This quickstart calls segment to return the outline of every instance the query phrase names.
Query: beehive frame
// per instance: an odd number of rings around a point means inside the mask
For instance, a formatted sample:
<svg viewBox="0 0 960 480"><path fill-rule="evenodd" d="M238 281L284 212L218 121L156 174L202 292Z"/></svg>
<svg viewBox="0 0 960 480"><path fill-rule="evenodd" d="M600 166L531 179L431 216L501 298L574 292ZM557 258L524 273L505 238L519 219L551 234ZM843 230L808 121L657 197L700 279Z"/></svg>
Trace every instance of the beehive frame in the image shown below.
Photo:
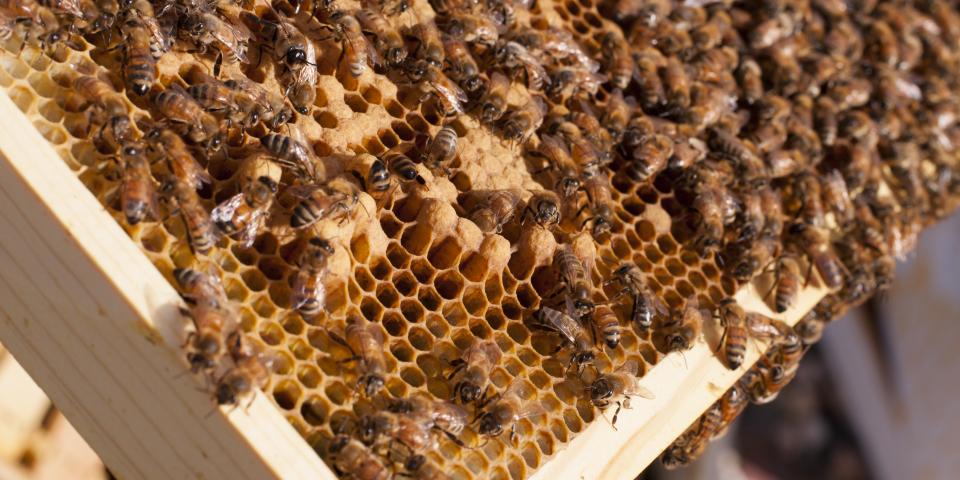
<svg viewBox="0 0 960 480"><path fill-rule="evenodd" d="M180 347L183 341L183 321L178 312L180 297L70 170L9 97L0 95L0 202L11 207L0 210L0 220L7 228L0 241L0 338L114 472L121 478L186 478L190 477L273 478L335 478L332 472L261 393L241 408L215 410L211 399L194 378L185 374ZM719 332L707 328L706 339L684 354L670 354L649 371L641 381L657 398L635 402L633 409L621 412L616 430L599 418L535 472L532 478L623 478L636 475L727 389L759 357L758 343L750 347L745 365L738 371L728 371L711 351ZM822 290L806 288L796 306L781 316L771 313L750 283L739 291L736 298L745 306L793 324L824 295Z"/></svg>

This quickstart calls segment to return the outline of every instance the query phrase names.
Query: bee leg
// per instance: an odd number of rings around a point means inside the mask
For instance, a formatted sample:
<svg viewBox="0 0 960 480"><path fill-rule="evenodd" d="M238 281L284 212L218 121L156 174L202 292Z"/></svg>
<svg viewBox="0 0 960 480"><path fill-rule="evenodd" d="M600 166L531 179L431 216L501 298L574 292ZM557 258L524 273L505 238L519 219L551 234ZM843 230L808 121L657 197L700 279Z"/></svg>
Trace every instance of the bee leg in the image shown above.
<svg viewBox="0 0 960 480"><path fill-rule="evenodd" d="M447 376L447 380L451 379L461 370L466 367L466 363L461 359L457 359L450 363L454 368L452 372Z"/></svg>
<svg viewBox="0 0 960 480"><path fill-rule="evenodd" d="M483 398L477 403L476 408L478 415L474 421L479 420L479 413L483 408L489 404L494 402L500 398L502 394L498 393L491 397L487 398L484 400ZM484 394L484 398L486 397L486 391Z"/></svg>

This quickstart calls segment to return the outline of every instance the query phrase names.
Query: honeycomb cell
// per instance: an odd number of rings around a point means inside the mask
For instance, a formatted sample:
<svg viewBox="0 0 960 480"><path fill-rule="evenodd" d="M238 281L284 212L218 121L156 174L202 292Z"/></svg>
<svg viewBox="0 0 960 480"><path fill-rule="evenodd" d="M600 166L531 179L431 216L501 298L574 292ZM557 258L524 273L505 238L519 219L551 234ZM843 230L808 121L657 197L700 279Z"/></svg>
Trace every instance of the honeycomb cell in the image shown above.
<svg viewBox="0 0 960 480"><path fill-rule="evenodd" d="M245 285L246 285L249 290L256 292L264 291L267 287L267 279L263 273L257 269L251 269L244 272L241 276Z"/></svg>
<svg viewBox="0 0 960 480"><path fill-rule="evenodd" d="M500 302L504 294L504 290L501 282L498 277L490 277L484 284L484 291L487 298L491 304L496 304Z"/></svg>
<svg viewBox="0 0 960 480"><path fill-rule="evenodd" d="M300 315L291 313L284 316L281 320L281 325L286 332L292 335L298 335L305 330L306 324Z"/></svg>
<svg viewBox="0 0 960 480"><path fill-rule="evenodd" d="M430 333L424 329L419 327L412 327L409 331L407 337L411 345L416 349L422 351L428 351L432 349L434 339Z"/></svg>
<svg viewBox="0 0 960 480"><path fill-rule="evenodd" d="M429 314L426 318L426 327L434 337L439 338L446 337L450 329L450 324L440 315Z"/></svg>
<svg viewBox="0 0 960 480"><path fill-rule="evenodd" d="M434 285L440 296L446 299L453 299L458 298L464 287L463 281L459 273L450 270L440 273L434 280Z"/></svg>
<svg viewBox="0 0 960 480"><path fill-rule="evenodd" d="M421 287L418 293L418 300L425 310L431 311L435 311L440 307L442 300L437 292L431 287Z"/></svg>
<svg viewBox="0 0 960 480"><path fill-rule="evenodd" d="M426 284L431 283L436 271L428 261L422 258L417 258L411 262L410 269L418 282L422 284Z"/></svg>
<svg viewBox="0 0 960 480"><path fill-rule="evenodd" d="M263 325L259 333L262 340L269 345L275 346L284 343L284 341L286 336L283 330L279 325L272 323L268 323Z"/></svg>
<svg viewBox="0 0 960 480"><path fill-rule="evenodd" d="M166 232L159 228L151 228L141 235L140 242L147 251L158 253L163 252L168 245L169 238L166 233Z"/></svg>
<svg viewBox="0 0 960 480"><path fill-rule="evenodd" d="M370 273L378 280L384 280L392 273L392 269L390 264L381 257L379 257L370 263Z"/></svg>
<svg viewBox="0 0 960 480"><path fill-rule="evenodd" d="M456 263L460 256L461 250L459 240L453 237L447 237L429 250L427 257L431 264L438 270L443 270L451 267Z"/></svg>
<svg viewBox="0 0 960 480"><path fill-rule="evenodd" d="M361 302L360 310L365 319L375 322L378 322L383 312L383 308L375 298L365 296Z"/></svg>
<svg viewBox="0 0 960 480"><path fill-rule="evenodd" d="M344 103L353 111L359 113L365 113L368 111L369 105L362 96L350 93L344 95Z"/></svg>
<svg viewBox="0 0 960 480"><path fill-rule="evenodd" d="M415 132L410 125L405 122L401 121L395 121L391 123L391 128L396 135L404 142L408 142L413 140L415 136Z"/></svg>
<svg viewBox="0 0 960 480"><path fill-rule="evenodd" d="M383 96L379 89L375 87L371 86L366 86L361 89L361 94L364 100L370 104L381 104L383 101Z"/></svg>
<svg viewBox="0 0 960 480"><path fill-rule="evenodd" d="M286 410L291 410L295 408L299 402L302 395L302 390L299 384L295 382L287 380L283 380L273 387L273 395L277 405Z"/></svg>
<svg viewBox="0 0 960 480"><path fill-rule="evenodd" d="M392 278L393 285L402 296L409 296L413 294L419 284L416 278L407 270L396 270Z"/></svg>
<svg viewBox="0 0 960 480"><path fill-rule="evenodd" d="M387 331L392 336L402 336L406 334L407 326L407 321L398 313L394 311L386 311L382 320L382 324Z"/></svg>
<svg viewBox="0 0 960 480"><path fill-rule="evenodd" d="M644 254L649 261L653 263L659 263L664 257L662 253L653 245L649 245L644 248Z"/></svg>
<svg viewBox="0 0 960 480"><path fill-rule="evenodd" d="M637 222L635 229L640 238L644 242L651 242L656 236L656 230L654 224L646 220L642 220Z"/></svg>
<svg viewBox="0 0 960 480"><path fill-rule="evenodd" d="M400 309L403 316L408 322L413 323L421 322L425 314L425 309L419 302L405 299L400 303Z"/></svg>
<svg viewBox="0 0 960 480"><path fill-rule="evenodd" d="M429 378L441 378L443 375L443 363L435 356L428 354L422 354L417 357L417 365L424 374Z"/></svg>
<svg viewBox="0 0 960 480"><path fill-rule="evenodd" d="M414 388L418 388L422 386L426 383L426 378L422 372L415 368L402 368L400 371L400 376L403 381Z"/></svg>
<svg viewBox="0 0 960 480"><path fill-rule="evenodd" d="M297 371L297 378L302 385L309 389L317 388L323 378L319 369L312 365L307 364L298 366Z"/></svg>
<svg viewBox="0 0 960 480"><path fill-rule="evenodd" d="M384 104L385 109L389 115L395 118L401 118L404 116L405 110L400 103L393 99L388 99Z"/></svg>
<svg viewBox="0 0 960 480"><path fill-rule="evenodd" d="M324 425L329 416L329 407L326 400L319 396L312 396L303 402L300 409L300 413L303 419L310 425L315 427Z"/></svg>
<svg viewBox="0 0 960 480"><path fill-rule="evenodd" d="M321 127L329 129L333 129L338 128L339 122L337 118L332 112L326 111L319 111L314 114L314 118Z"/></svg>

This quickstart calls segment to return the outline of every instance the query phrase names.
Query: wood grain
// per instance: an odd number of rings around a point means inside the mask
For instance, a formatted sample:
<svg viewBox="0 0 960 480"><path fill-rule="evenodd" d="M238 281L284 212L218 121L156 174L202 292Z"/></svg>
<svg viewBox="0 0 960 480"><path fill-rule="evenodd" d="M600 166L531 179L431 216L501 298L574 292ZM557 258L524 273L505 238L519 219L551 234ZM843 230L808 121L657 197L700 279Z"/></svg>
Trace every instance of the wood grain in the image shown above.
<svg viewBox="0 0 960 480"><path fill-rule="evenodd" d="M184 322L177 313L178 295L80 182L6 95L0 95L0 204L0 224L5 225L0 244L0 339L111 469L121 478L334 478L332 473L270 403L259 394L248 408L238 408L229 412L216 410L208 392L201 390L201 381L189 375L179 347Z"/></svg>

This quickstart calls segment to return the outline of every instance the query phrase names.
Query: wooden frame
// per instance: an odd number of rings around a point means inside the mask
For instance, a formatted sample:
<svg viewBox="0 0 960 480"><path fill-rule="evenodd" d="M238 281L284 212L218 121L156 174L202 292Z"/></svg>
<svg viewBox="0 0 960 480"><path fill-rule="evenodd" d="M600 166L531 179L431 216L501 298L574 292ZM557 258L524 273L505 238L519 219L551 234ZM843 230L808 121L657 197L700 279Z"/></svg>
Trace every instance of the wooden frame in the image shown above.
<svg viewBox="0 0 960 480"><path fill-rule="evenodd" d="M180 299L174 290L76 177L9 98L0 94L0 203L0 221L5 227L0 239L0 339L113 471L121 478L335 478L334 474L261 393L248 408L215 410L213 401L187 372L181 349L184 321L177 312ZM622 412L616 430L599 418L538 471L532 478L632 478L651 462L747 369L727 371L706 344L699 343L692 351L668 356L641 380L657 397L653 400L638 399L631 410ZM823 291L805 290L800 303L785 316L772 315L751 286L737 296L745 306L794 323L823 296ZM716 328L707 328L708 343L715 344L719 336ZM750 366L760 354L752 347L745 365Z"/></svg>

